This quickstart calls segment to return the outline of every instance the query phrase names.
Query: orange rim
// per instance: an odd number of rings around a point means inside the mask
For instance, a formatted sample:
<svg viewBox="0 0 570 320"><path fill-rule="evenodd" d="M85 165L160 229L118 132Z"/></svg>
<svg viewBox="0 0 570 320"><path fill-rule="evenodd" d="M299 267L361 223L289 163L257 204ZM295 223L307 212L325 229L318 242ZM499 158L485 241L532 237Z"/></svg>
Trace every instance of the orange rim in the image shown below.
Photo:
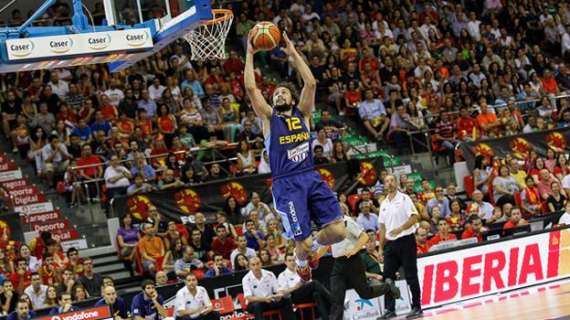
<svg viewBox="0 0 570 320"><path fill-rule="evenodd" d="M212 14L214 18L209 20L202 21L202 24L207 25L213 25L228 20L233 17L233 13L231 10L227 9L212 9Z"/></svg>

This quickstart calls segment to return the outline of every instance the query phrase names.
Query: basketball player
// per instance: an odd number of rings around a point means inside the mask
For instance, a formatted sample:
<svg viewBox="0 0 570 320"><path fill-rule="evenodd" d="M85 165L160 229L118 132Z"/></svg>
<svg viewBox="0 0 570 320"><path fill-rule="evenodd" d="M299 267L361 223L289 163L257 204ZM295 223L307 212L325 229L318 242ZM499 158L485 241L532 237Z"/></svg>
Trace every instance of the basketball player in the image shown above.
<svg viewBox="0 0 570 320"><path fill-rule="evenodd" d="M254 54L259 51L253 45L254 31L250 31L249 35L244 76L246 92L257 115L262 121L266 149L269 153L269 161L273 177L272 188L275 208L280 214L286 237L295 240L297 271L302 280L309 281L311 278L311 269L318 266L318 258L314 254L319 248L341 241L345 238L346 232L339 203L331 190L314 169L309 121L315 106L316 81L309 68L285 33L283 37L286 45L283 50L305 83L298 101L292 88L284 84L276 87L272 97L272 106L269 105L256 85L254 71ZM315 223L320 229L316 236L312 237L311 222Z"/></svg>

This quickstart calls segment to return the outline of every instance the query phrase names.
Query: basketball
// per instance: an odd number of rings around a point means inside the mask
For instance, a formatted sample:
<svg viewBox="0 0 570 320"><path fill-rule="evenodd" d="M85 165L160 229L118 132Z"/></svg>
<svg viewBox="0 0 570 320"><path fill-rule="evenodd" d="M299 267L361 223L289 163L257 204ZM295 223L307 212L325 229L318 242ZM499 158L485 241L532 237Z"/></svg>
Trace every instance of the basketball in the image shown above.
<svg viewBox="0 0 570 320"><path fill-rule="evenodd" d="M273 49L279 45L281 38L281 34L279 28L271 22L265 21L257 23L254 27L254 34L252 38L252 43L254 47L260 50L268 51Z"/></svg>

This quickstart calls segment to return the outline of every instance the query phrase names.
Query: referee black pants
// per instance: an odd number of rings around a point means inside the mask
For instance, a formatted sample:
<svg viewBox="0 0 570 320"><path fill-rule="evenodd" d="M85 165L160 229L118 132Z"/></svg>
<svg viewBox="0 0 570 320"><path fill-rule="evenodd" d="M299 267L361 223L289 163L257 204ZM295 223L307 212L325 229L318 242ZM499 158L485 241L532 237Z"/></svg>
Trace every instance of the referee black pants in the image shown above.
<svg viewBox="0 0 570 320"><path fill-rule="evenodd" d="M329 312L331 305L331 295L328 289L316 279L305 284L301 287L291 293L291 299L294 305L306 303L315 303L320 316L323 320L327 320L329 317Z"/></svg>
<svg viewBox="0 0 570 320"><path fill-rule="evenodd" d="M418 278L417 261L417 253L415 236L413 234L396 239L393 241L386 241L384 247L384 277L389 278L395 281L395 275L399 268L403 267L406 281L410 289L412 296L412 308L421 308L420 297L421 299L421 292ZM391 295L385 295L385 309L391 311L395 311L395 301Z"/></svg>
<svg viewBox="0 0 570 320"><path fill-rule="evenodd" d="M375 285L369 285L365 272L365 266L359 253L347 258L343 257L335 258L330 280L331 286L331 292L332 304L331 313L329 319L334 320L343 320L345 294L347 289L354 289L361 298L365 299L369 299L380 296L384 294L389 295L390 289L389 285L382 283Z"/></svg>

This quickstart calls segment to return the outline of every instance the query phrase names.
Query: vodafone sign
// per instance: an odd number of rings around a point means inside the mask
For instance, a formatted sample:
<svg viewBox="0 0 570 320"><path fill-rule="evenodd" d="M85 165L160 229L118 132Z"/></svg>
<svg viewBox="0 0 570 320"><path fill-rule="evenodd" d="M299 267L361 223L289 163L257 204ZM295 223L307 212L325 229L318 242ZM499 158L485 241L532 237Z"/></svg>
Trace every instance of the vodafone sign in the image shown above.
<svg viewBox="0 0 570 320"><path fill-rule="evenodd" d="M496 243L485 245L424 257L418 259L418 268L422 293L422 307L431 307L476 297L500 292L530 285L534 285L570 276L570 229L564 229Z"/></svg>
<svg viewBox="0 0 570 320"><path fill-rule="evenodd" d="M112 319L111 313L109 307L105 306L97 307L86 309L79 311L71 312L58 315L35 318L37 320L93 320L108 319Z"/></svg>

